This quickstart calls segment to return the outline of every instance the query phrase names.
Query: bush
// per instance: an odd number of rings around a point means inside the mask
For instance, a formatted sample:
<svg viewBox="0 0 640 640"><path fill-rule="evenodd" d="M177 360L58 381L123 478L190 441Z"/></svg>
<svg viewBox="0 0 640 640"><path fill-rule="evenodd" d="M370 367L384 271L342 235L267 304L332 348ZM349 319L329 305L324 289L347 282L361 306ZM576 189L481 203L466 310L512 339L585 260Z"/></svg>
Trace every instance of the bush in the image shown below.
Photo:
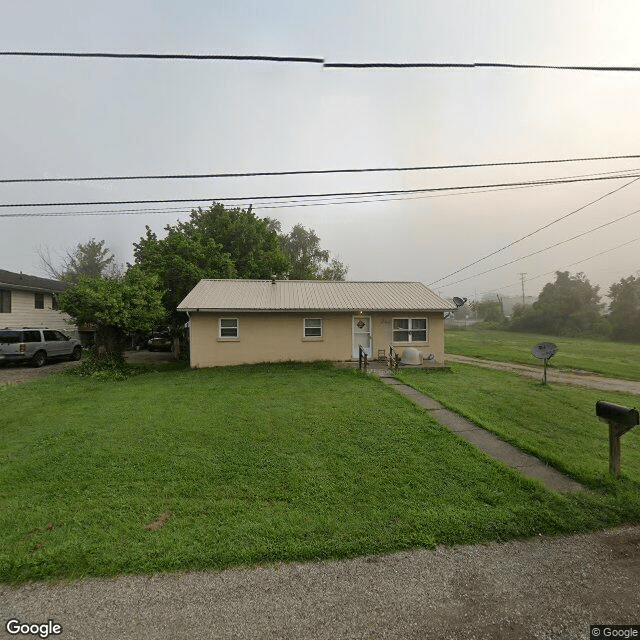
<svg viewBox="0 0 640 640"><path fill-rule="evenodd" d="M126 363L123 354L114 354L99 357L95 351L88 351L83 353L83 359L80 365L65 370L65 374L83 377L89 377L93 379L121 381L144 372L144 368Z"/></svg>

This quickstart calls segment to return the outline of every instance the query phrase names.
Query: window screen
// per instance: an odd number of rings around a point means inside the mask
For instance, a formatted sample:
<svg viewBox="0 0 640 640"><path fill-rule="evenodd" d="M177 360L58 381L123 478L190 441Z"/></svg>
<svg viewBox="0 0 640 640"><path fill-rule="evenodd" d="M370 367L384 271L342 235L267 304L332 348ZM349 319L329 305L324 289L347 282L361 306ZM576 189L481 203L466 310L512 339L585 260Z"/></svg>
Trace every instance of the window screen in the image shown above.
<svg viewBox="0 0 640 640"><path fill-rule="evenodd" d="M318 318L304 318L304 337L322 337L322 319Z"/></svg>

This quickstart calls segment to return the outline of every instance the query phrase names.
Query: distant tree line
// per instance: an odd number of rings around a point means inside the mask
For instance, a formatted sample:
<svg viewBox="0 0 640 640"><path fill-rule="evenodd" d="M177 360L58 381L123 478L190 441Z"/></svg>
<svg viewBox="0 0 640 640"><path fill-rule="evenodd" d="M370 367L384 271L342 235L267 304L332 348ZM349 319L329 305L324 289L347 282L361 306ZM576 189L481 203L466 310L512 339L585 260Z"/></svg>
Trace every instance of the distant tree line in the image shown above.
<svg viewBox="0 0 640 640"><path fill-rule="evenodd" d="M566 271L557 271L555 282L549 282L543 288L536 301L527 306L517 304L510 319L505 317L499 300L485 300L473 304L479 318L487 322L497 323L500 327L515 331L530 332L561 336L595 336L630 342L640 342L640 277L631 275L610 286L606 296L609 300L608 309L603 301L597 285L592 285L583 273L572 275Z"/></svg>
<svg viewBox="0 0 640 640"><path fill-rule="evenodd" d="M193 209L188 220L165 226L165 233L161 238L147 226L145 233L134 246L134 263L121 268L117 266L113 253L104 246L105 242L93 239L68 251L58 267L48 251L40 251L40 257L46 271L54 277L67 281L70 285L59 297L59 308L68 313L79 324L91 324L97 328L96 341L110 353L122 352L126 334L150 332L155 326L168 325L176 334L186 318L175 310L181 301L201 278L310 279L344 280L349 269L322 247L316 232L297 223L289 233L283 233L279 222L269 218L259 218L250 209L228 208L216 202L209 209Z"/></svg>

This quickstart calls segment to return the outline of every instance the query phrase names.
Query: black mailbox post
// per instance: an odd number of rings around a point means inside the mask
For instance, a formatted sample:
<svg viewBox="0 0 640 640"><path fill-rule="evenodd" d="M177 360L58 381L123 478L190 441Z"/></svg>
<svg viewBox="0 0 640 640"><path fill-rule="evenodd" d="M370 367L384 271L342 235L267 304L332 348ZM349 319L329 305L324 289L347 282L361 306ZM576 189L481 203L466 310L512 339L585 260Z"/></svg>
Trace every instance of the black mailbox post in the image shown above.
<svg viewBox="0 0 640 640"><path fill-rule="evenodd" d="M604 401L598 401L596 404L596 415L603 421L607 422L609 426L609 442L610 460L609 469L611 474L618 478L620 474L620 437L632 428L640 423L640 418L638 410L634 408L630 408Z"/></svg>

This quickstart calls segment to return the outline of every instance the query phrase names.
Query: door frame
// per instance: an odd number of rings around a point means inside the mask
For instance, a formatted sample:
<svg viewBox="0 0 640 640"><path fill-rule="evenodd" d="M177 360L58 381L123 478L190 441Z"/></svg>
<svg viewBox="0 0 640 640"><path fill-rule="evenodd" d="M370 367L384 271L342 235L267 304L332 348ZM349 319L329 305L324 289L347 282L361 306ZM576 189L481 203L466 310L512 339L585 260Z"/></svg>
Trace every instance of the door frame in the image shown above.
<svg viewBox="0 0 640 640"><path fill-rule="evenodd" d="M358 315L352 315L352 358L358 358L359 356L358 344L356 342L356 334L362 335L367 333L369 337L369 345L366 351L369 358L372 358L373 344L372 316ZM368 332L361 331L357 332L355 331L356 323L356 319L364 319L368 317L369 323L369 328Z"/></svg>

